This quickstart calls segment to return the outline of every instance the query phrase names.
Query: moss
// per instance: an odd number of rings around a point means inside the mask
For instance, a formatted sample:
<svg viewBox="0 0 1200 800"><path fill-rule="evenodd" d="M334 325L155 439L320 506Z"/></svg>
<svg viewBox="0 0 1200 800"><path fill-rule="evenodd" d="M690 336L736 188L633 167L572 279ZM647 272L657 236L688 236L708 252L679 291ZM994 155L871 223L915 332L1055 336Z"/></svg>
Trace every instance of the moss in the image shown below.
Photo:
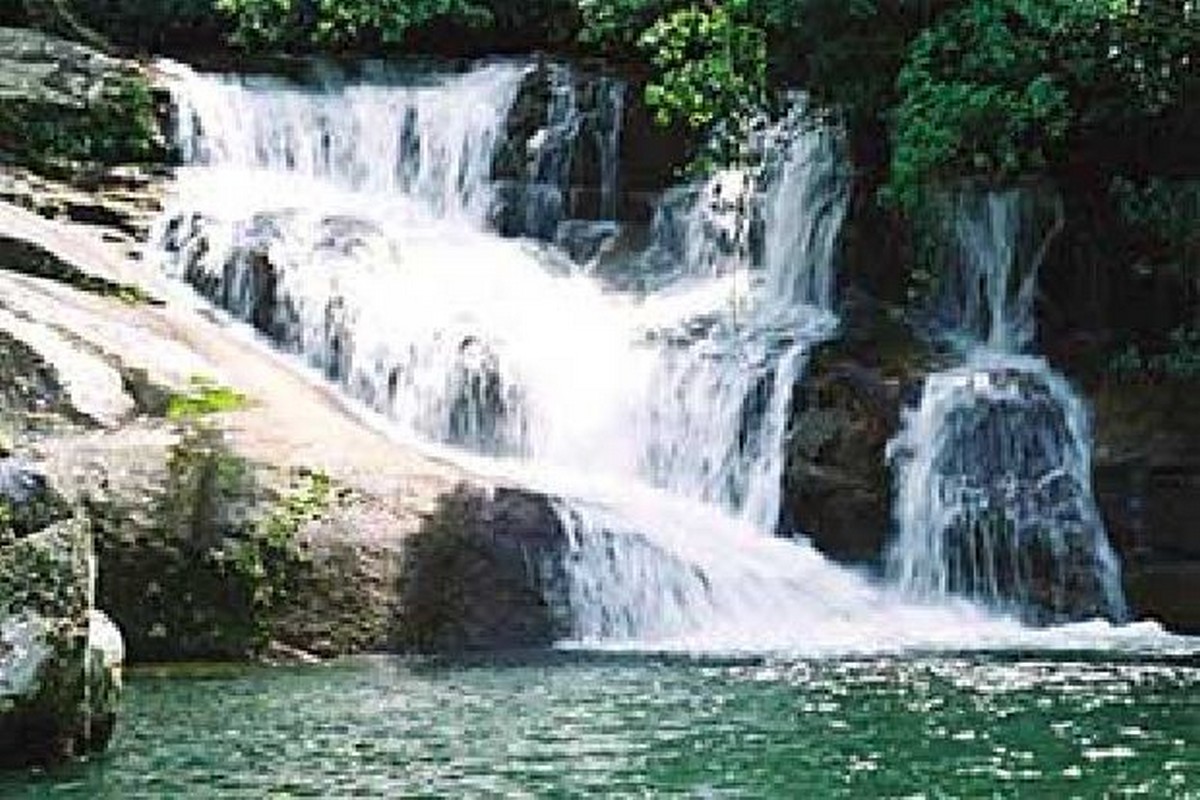
<svg viewBox="0 0 1200 800"><path fill-rule="evenodd" d="M165 412L167 418L175 420L185 420L213 414L236 411L247 407L249 401L247 397L229 388L215 384L212 380L201 376L194 376L186 393L171 394L167 400Z"/></svg>
<svg viewBox="0 0 1200 800"><path fill-rule="evenodd" d="M159 139L154 103L150 87L140 75L131 72L126 74L111 74L105 77L82 105L76 106L39 102L37 98L11 99L0 103L0 149L10 152L18 162L44 174L66 176L74 175L82 168L129 163L145 163L162 159L163 154Z"/></svg>
<svg viewBox="0 0 1200 800"><path fill-rule="evenodd" d="M310 569L310 561L297 536L308 523L327 514L338 493L333 481L320 471L296 470L282 489L271 489L261 479L259 469L231 450L220 431L193 419L170 453L163 484L142 502L88 501L89 511L96 526L99 567L98 604L110 612L125 633L130 661L246 660L262 652L272 638L279 611L292 599Z"/></svg>

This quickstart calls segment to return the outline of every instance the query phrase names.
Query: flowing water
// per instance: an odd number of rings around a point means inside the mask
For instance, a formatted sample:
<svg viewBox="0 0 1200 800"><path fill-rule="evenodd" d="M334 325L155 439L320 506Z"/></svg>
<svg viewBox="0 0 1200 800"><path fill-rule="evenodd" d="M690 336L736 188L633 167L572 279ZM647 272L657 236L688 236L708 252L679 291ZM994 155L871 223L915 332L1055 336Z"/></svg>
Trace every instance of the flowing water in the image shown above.
<svg viewBox="0 0 1200 800"><path fill-rule="evenodd" d="M966 345L963 366L928 376L919 404L905 414L903 428L889 447L899 477L895 512L899 533L891 552L891 574L910 593L929 598L959 593L1037 620L1104 616L1119 619L1125 615L1117 560L1108 542L1091 487L1091 436L1087 406L1045 360L1023 354L1035 340L1034 299L1040 262L1061 221L1061 209L1046 232L1037 232L1033 199L1028 192L1014 191L960 197L951 213L955 246L944 294L943 333Z"/></svg>
<svg viewBox="0 0 1200 800"><path fill-rule="evenodd" d="M967 257L944 320L969 352L960 368L931 376L893 447L901 498L891 586L831 564L805 542L774 537L788 402L814 344L836 335L834 251L847 197L837 135L795 111L761 136L757 166L665 192L647 249L618 263L558 247L580 231L614 232L622 88L609 80L589 103L568 70L548 70L550 100L539 130L520 144L519 178L492 179L529 66L505 61L458 72L366 70L355 80L330 71L311 81L204 75L170 64L180 108L180 144L188 162L157 236L165 268L333 383L401 439L448 455L481 474L550 493L570 539L567 568L574 637L555 653L490 655L481 663L366 658L307 668L200 667L132 672L111 752L58 771L0 776L0 796L13 798L607 796L800 797L1197 795L1200 790L1200 671L1195 640L1167 636L1153 623L1119 626L1100 621L1029 628L1014 617L1032 602L1073 617L1116 612L1115 573L1087 482L1090 439L1083 404L1043 362L1029 355L1033 262L1019 257L1018 202L1001 196L961 207L955 233ZM589 136L597 155L600 202L586 213L577 202L575 155Z"/></svg>
<svg viewBox="0 0 1200 800"><path fill-rule="evenodd" d="M166 269L325 376L403 436L440 448L477 471L552 494L571 545L566 565L576 645L716 651L856 652L928 647L1049 641L990 611L945 597L953 582L924 593L902 592L831 564L806 544L776 539L783 451L791 394L814 345L836 334L834 260L847 194L838 133L808 119L801 104L752 142L756 166L664 193L647 250L615 264L600 258L574 260L555 244L577 223L617 227L614 219L623 88L606 78L588 105L566 68L544 70L550 95L538 130L514 150L525 155L518 182L493 180L498 149L514 153L510 127L523 85L544 73L522 62L495 62L460 72L401 72L372 69L354 79L328 72L309 82L202 74L171 64L180 112L179 134L185 160L175 201L157 235ZM600 205L592 219L567 218L584 130L597 153ZM525 202L519 239L498 235L514 195ZM1070 413L1060 422L1060 439L1079 440ZM907 526L899 552L908 554L914 526ZM901 570L902 589L924 581ZM1124 648L1126 632L1113 631L1113 641ZM1071 469L1086 470L1084 450Z"/></svg>
<svg viewBox="0 0 1200 800"><path fill-rule="evenodd" d="M777 662L709 662L681 659L572 657L473 665L378 660L302 669L212 669L198 674L136 673L129 679L121 724L109 754L99 760L46 775L0 778L0 796L8 798L105 798L424 797L1122 797L1195 797L1200 790L1200 671L1195 663L1164 658L1133 660L1074 656L1019 658L999 654L986 657L949 656Z"/></svg>

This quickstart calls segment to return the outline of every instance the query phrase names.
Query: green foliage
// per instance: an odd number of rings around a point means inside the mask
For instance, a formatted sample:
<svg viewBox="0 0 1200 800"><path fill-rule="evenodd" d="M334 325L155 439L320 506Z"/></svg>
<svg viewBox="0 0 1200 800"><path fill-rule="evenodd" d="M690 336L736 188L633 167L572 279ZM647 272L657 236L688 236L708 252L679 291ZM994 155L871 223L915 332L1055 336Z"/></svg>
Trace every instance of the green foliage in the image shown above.
<svg viewBox="0 0 1200 800"><path fill-rule="evenodd" d="M680 7L682 3L669 0L577 0L581 24L579 38L583 43L626 55L636 54L638 40L654 23Z"/></svg>
<svg viewBox="0 0 1200 800"><path fill-rule="evenodd" d="M1042 169L1062 152L1073 118L1065 76L1058 70L1058 59L1077 32L1077 17L1100 13L1096 3L1062 0L975 0L961 10L947 15L917 38L897 79L902 100L896 110L891 185L900 200L911 205L922 185L962 175L979 175L1000 183Z"/></svg>
<svg viewBox="0 0 1200 800"><path fill-rule="evenodd" d="M190 381L189 392L172 394L167 401L166 415L169 419L178 420L188 419L206 415L235 411L245 408L249 401L245 396L227 387L216 385L212 380L202 376L193 376Z"/></svg>
<svg viewBox="0 0 1200 800"><path fill-rule="evenodd" d="M1123 0L973 0L942 16L913 41L896 82L900 98L893 117L891 189L900 202L911 206L925 185L973 175L1000 184L1026 174L1050 171L1069 163L1072 149L1082 142L1128 134L1128 124L1153 125L1152 118L1179 107L1194 79L1196 54L1200 54L1200 17L1189 3L1163 2L1137 4ZM1100 146L1113 147L1114 141L1099 141Z"/></svg>
<svg viewBox="0 0 1200 800"><path fill-rule="evenodd" d="M1173 269L1182 274L1200 275L1200 181L1173 181L1162 178L1151 178L1141 182L1118 176L1109 185L1109 194L1119 218L1129 233L1138 240L1139 249L1156 267Z"/></svg>
<svg viewBox="0 0 1200 800"><path fill-rule="evenodd" d="M1107 371L1110 375L1123 380L1164 380L1192 381L1200 379L1200 330L1180 326L1171 332L1166 347L1160 351L1147 354L1136 344L1130 343L1109 359Z"/></svg>
<svg viewBox="0 0 1200 800"><path fill-rule="evenodd" d="M487 6L473 0L216 0L217 8L233 17L236 27L236 38L244 44L265 44L277 46L318 45L329 47L344 47L372 41L393 44L403 42L410 33L437 20L450 19L469 25L482 26L492 22L492 14Z"/></svg>
<svg viewBox="0 0 1200 800"><path fill-rule="evenodd" d="M253 603L264 618L294 593L298 572L303 556L297 548L297 536L304 525L324 517L334 501L334 488L330 477L322 471L300 470L295 474L293 483L276 501L270 512L256 524L251 537L238 543L233 552L233 560L241 574L247 576L254 587Z"/></svg>
<svg viewBox="0 0 1200 800"><path fill-rule="evenodd" d="M319 473L300 473L288 488L278 495L259 484L254 467L231 450L219 431L201 424L187 429L171 450L163 483L142 505L127 506L100 499L89 500L89 515L94 522L99 569L98 604L110 612L126 634L131 660L244 658L261 650L269 638L273 616L298 583L308 562L295 537L302 525L326 512L332 495L329 478Z"/></svg>
<svg viewBox="0 0 1200 800"><path fill-rule="evenodd" d="M660 123L665 125L678 121L695 130L709 130L719 123L737 125L764 105L766 98L766 40L764 31L738 15L738 7L745 3L728 3L705 9L692 7L678 10L661 17L638 38L638 46L647 53L658 74L646 88L646 100Z"/></svg>

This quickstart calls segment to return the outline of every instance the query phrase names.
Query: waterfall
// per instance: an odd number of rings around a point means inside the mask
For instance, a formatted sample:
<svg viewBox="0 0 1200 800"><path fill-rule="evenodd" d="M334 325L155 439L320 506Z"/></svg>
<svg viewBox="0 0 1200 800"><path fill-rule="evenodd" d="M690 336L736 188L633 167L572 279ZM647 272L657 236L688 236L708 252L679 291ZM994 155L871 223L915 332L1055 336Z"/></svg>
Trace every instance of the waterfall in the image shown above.
<svg viewBox="0 0 1200 800"><path fill-rule="evenodd" d="M312 85L272 79L198 74L172 65L185 164L154 238L165 269L333 382L403 436L419 438L475 470L552 495L568 540L564 555L575 640L594 646L838 650L955 643L969 625L979 641L1012 636L1018 628L952 602L936 608L904 602L896 592L829 563L807 544L776 539L783 440L792 391L815 344L835 334L833 256L848 197L837 132L812 121L801 105L754 141L755 165L664 193L646 250L614 263L571 258L553 243L578 211L567 198L581 146L594 147L602 185L593 223L615 210L622 87L604 78L584 92L565 67L549 70L551 91L534 132L513 133L519 95L535 66L501 61L462 72L374 72L354 81L330 73ZM560 202L536 206L537 239L512 237L511 200L532 186L559 192ZM522 156L517 172L497 153Z"/></svg>
<svg viewBox="0 0 1200 800"><path fill-rule="evenodd" d="M941 316L946 334L967 348L962 366L928 376L918 406L905 412L902 429L888 449L898 477L895 513L898 535L890 551L890 573L906 591L926 598L958 593L1037 621L1096 616L1122 617L1124 610L1116 557L1110 548L1091 488L1091 438L1087 408L1065 380L1042 359L1022 354L1035 341L1034 302L1038 269L1061 221L1061 209L1048 231L1037 231L1034 198L1028 191L1013 191L958 197L951 212L955 252L943 288Z"/></svg>

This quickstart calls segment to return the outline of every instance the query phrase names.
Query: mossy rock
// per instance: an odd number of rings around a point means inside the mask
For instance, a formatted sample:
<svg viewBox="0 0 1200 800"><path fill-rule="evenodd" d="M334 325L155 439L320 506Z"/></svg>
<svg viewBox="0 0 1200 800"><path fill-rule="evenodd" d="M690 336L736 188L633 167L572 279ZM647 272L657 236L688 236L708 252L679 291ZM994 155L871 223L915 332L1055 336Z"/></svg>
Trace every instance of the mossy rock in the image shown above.
<svg viewBox="0 0 1200 800"><path fill-rule="evenodd" d="M18 162L49 174L70 175L84 168L121 163L161 160L165 155L155 113L155 106L149 84L136 68L85 46L29 29L0 28L0 150Z"/></svg>

